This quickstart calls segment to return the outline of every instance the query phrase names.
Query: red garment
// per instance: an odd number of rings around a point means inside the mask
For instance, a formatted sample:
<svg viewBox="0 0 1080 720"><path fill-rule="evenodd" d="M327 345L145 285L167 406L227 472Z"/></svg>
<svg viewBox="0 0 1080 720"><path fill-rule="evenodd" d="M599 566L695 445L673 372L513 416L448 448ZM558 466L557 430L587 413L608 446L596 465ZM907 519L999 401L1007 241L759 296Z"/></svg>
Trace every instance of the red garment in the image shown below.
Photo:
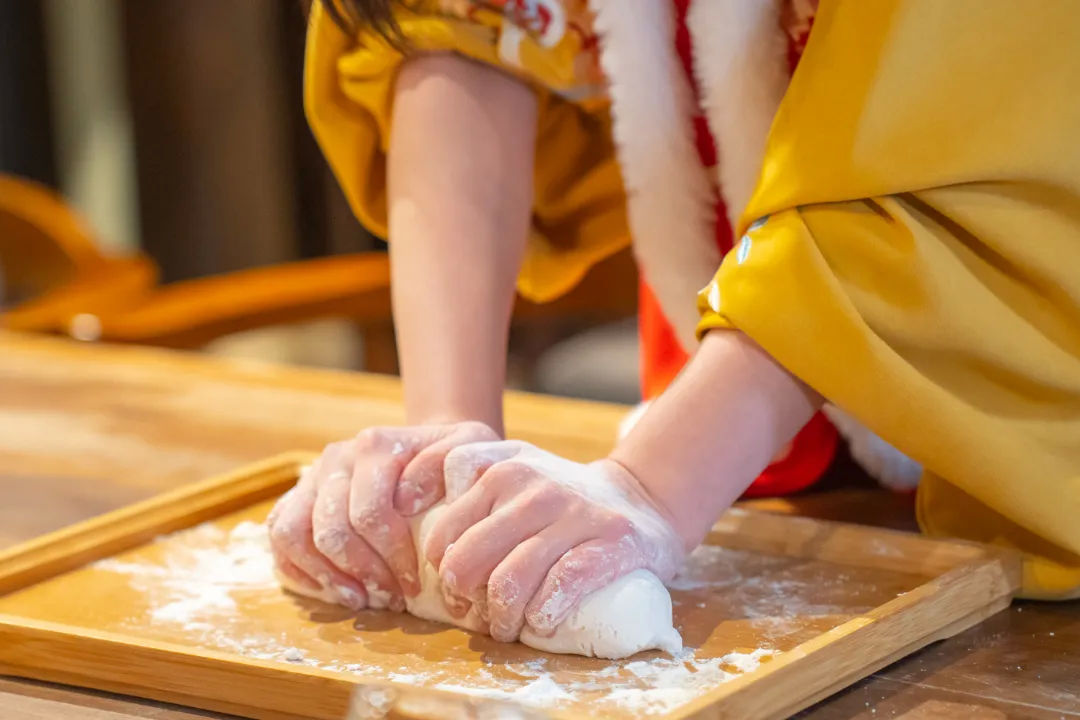
<svg viewBox="0 0 1080 720"><path fill-rule="evenodd" d="M780 495L793 493L814 484L827 469L835 454L838 442L837 431L822 414L818 413L797 435L787 456L771 464L754 482L744 496ZM639 328L641 347L642 389L645 399L653 399L668 386L688 359L655 297L643 277L639 294ZM718 162L716 145L700 106L699 92L692 68L692 41L686 22L686 13L691 0L673 0L677 12L676 47L689 81L699 102L693 121L699 158L705 167L712 168ZM724 255L733 247L734 237L722 196L716 192L716 212L715 235L718 248ZM788 57L792 72L804 47L809 30L808 26L789 40Z"/></svg>

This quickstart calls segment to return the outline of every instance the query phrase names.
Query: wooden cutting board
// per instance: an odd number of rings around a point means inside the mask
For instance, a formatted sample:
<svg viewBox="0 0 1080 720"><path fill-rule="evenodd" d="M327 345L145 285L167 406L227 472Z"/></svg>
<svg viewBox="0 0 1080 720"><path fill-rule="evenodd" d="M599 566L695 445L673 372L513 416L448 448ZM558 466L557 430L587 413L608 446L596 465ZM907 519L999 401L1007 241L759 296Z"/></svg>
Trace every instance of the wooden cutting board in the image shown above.
<svg viewBox="0 0 1080 720"><path fill-rule="evenodd" d="M676 659L654 651L619 661L552 655L402 615L375 611L356 613L282 593L273 580L263 521L275 497L292 485L309 454L296 452L95 519L0 553L0 672L136 695L258 718L345 718L352 701L354 717L474 718L513 706L512 717L599 718L783 718L932 641L955 634L1008 605L1019 583L1019 559L979 545L931 540L906 533L738 510L726 514L672 585L675 617L688 649Z"/></svg>

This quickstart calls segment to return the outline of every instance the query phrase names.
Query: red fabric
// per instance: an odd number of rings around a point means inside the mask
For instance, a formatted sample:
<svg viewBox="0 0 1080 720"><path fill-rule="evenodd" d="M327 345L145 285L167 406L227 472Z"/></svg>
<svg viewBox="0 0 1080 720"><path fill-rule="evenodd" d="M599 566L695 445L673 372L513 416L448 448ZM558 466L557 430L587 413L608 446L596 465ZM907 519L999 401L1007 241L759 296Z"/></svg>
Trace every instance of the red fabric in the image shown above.
<svg viewBox="0 0 1080 720"><path fill-rule="evenodd" d="M818 413L793 440L792 448L786 457L770 465L745 493L747 497L789 494L810 486L825 472L835 454L838 439L836 430L822 414ZM639 294L639 325L643 398L650 399L656 397L669 385L688 359L654 295L643 277ZM676 48L694 92L698 110L693 119L696 144L700 160L704 166L711 169L717 164L717 147L700 106L700 96L692 66L692 40L686 24L686 13L691 0L672 0L677 11ZM734 245L733 229L727 220L727 210L721 196L717 192L715 234L718 249L725 255ZM805 35L789 43L789 66L794 70L806 39Z"/></svg>
<svg viewBox="0 0 1080 720"><path fill-rule="evenodd" d="M663 314L659 304L646 282L641 281L639 285L639 329L642 393L644 398L651 399L660 394L671 382L679 372L688 358L675 336L673 329Z"/></svg>
<svg viewBox="0 0 1080 720"><path fill-rule="evenodd" d="M742 497L759 497L791 494L805 489L815 484L829 467L836 453L839 439L837 430L825 416L819 411L793 439L791 448L785 457L770 464L744 493Z"/></svg>

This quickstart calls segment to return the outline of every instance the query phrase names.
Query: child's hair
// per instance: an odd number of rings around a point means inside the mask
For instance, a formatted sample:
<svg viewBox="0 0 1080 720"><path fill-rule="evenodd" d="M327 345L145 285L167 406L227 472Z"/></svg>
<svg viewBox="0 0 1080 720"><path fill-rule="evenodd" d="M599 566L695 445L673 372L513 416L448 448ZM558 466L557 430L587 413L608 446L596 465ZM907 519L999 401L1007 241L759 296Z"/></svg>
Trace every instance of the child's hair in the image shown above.
<svg viewBox="0 0 1080 720"><path fill-rule="evenodd" d="M402 39L400 30L395 19L392 7L397 0L319 0L327 13L334 22L345 31L354 36L361 28L371 28L395 44L400 44Z"/></svg>

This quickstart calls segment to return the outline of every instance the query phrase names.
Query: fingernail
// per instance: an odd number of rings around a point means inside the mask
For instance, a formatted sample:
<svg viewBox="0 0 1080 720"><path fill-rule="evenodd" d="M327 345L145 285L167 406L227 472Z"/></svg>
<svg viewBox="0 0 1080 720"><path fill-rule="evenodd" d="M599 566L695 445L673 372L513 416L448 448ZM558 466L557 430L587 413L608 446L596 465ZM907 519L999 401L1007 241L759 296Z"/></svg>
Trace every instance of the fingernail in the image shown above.
<svg viewBox="0 0 1080 720"><path fill-rule="evenodd" d="M352 589L345 586L338 585L334 587L334 590L341 600L342 604L350 609L358 611L365 609L365 604L364 599L359 593Z"/></svg>
<svg viewBox="0 0 1080 720"><path fill-rule="evenodd" d="M392 596L390 592L380 589L373 581L364 581L364 585L368 595L368 603L371 608L376 609L385 609L390 606Z"/></svg>
<svg viewBox="0 0 1080 720"><path fill-rule="evenodd" d="M468 601L445 590L445 587L442 594L443 596L444 604L452 616L456 618L461 618L467 615L470 607Z"/></svg>
<svg viewBox="0 0 1080 720"><path fill-rule="evenodd" d="M432 560L432 564L439 570L444 579L448 576L452 578L450 571L444 571L442 568L442 560L446 558L451 552L455 543L451 543L446 546L438 560L438 563Z"/></svg>
<svg viewBox="0 0 1080 720"><path fill-rule="evenodd" d="M449 567L440 570L440 576L443 594L446 595L453 593L453 589L456 585L456 574ZM447 547L447 555L453 546L452 544Z"/></svg>
<svg viewBox="0 0 1080 720"><path fill-rule="evenodd" d="M395 509L400 513L406 516L413 516L431 507L439 498L442 488L441 483L418 484L411 482L403 481L395 493Z"/></svg>
<svg viewBox="0 0 1080 720"><path fill-rule="evenodd" d="M513 631L513 627L498 623L492 623L490 626L490 634L492 638L500 642L514 642L517 638Z"/></svg>
<svg viewBox="0 0 1080 720"><path fill-rule="evenodd" d="M539 636L547 638L552 636L555 632L555 628L543 627L538 628L533 626L530 626L534 633Z"/></svg>

